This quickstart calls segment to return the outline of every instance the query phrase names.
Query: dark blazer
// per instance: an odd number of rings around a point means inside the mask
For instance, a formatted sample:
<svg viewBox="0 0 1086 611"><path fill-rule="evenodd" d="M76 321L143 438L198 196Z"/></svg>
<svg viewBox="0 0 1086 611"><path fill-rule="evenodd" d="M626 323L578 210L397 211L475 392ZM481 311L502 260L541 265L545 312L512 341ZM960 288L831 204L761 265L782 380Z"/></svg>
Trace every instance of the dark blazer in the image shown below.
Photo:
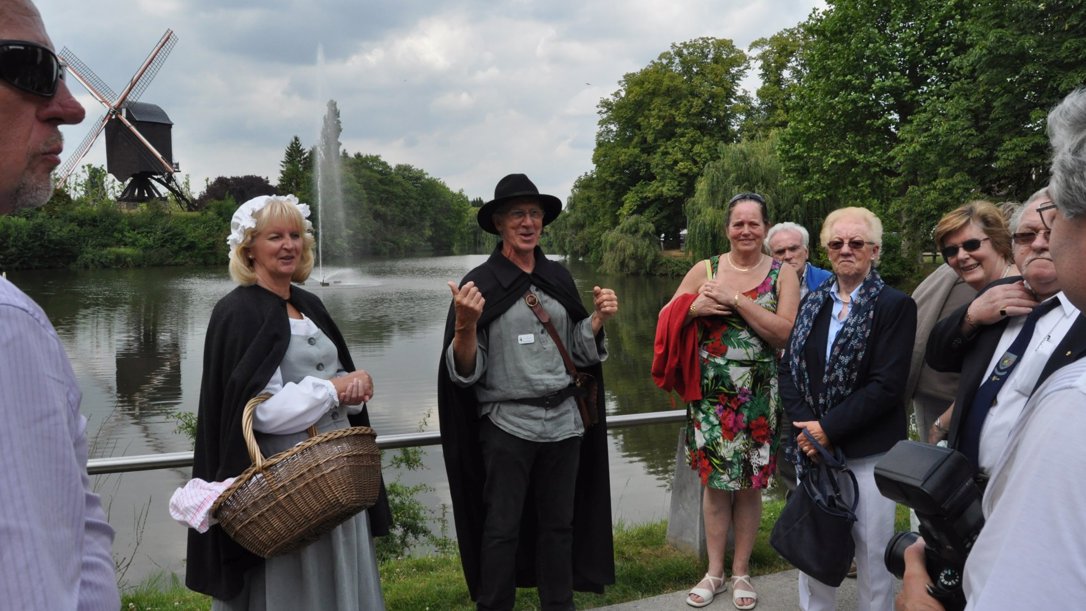
<svg viewBox="0 0 1086 611"><path fill-rule="evenodd" d="M916 324L916 304L909 296L887 285L881 292L877 301L868 346L859 366L859 387L842 402L830 408L822 419L817 418L812 407L800 394L792 377L789 365L791 356L787 349L779 367L780 394L787 419L791 421L819 420L831 443L841 448L847 457L859 458L887 452L897 441L907 438L907 429L904 390L909 371ZM810 379L812 397L822 393L826 363L825 351L833 300L827 300L818 314L803 349ZM792 434L786 442L792 444L799 430L792 426Z"/></svg>
<svg viewBox="0 0 1086 611"><path fill-rule="evenodd" d="M953 449L958 447L960 425L971 406L1003 333L1010 319L1001 320L993 324L983 326L969 338L960 331L969 303L960 307L934 326L929 337L925 358L929 366L938 371L961 373L947 442ZM1056 370L1086 355L1086 319L1080 314L1056 348L1042 370L1034 390ZM1020 275L995 281L983 289L978 297L994 286L1021 281Z"/></svg>

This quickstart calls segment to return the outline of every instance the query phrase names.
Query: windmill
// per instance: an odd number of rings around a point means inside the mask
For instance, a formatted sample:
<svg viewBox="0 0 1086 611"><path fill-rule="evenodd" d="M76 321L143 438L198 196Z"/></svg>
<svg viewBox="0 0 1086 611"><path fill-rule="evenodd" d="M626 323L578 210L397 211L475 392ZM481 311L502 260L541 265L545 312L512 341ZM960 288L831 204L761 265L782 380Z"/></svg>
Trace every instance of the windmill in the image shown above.
<svg viewBox="0 0 1086 611"><path fill-rule="evenodd" d="M67 65L67 69L106 110L81 143L58 171L58 182L65 182L104 130L106 137L107 171L122 183L127 182L118 201L142 202L163 197L154 184L161 185L174 195L185 208L192 209L192 204L177 184L174 175L180 167L172 158L171 128L173 123L161 108L153 104L138 102L139 98L158 72L178 39L169 28L119 95L66 47L58 55Z"/></svg>

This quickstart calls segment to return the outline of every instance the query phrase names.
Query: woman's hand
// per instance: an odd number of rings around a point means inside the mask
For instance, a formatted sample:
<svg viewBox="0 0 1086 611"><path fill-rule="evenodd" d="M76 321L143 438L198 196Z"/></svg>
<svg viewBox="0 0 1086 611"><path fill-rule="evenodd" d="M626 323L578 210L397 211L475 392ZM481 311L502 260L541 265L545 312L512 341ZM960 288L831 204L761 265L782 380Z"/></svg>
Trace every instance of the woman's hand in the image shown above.
<svg viewBox="0 0 1086 611"><path fill-rule="evenodd" d="M793 426L800 429L805 429L824 447L828 450L832 450L832 446L819 421L806 421L802 422L792 422ZM814 459L819 457L818 450L801 430L796 439L800 449L810 458Z"/></svg>
<svg viewBox="0 0 1086 611"><path fill-rule="evenodd" d="M971 302L967 310L966 319L967 323L976 326L995 324L1004 318L1028 314L1038 303L1033 294L1027 289L1022 281L994 286L990 288Z"/></svg>
<svg viewBox="0 0 1086 611"><path fill-rule="evenodd" d="M707 281L699 288L698 295L693 304L692 313L696 316L730 315L735 311L732 302L734 293L729 293L729 288L717 278Z"/></svg>
<svg viewBox="0 0 1086 611"><path fill-rule="evenodd" d="M357 370L346 375L334 378L331 381L336 390L340 405L357 405L366 402L372 398L374 390L372 378L369 373L364 370Z"/></svg>

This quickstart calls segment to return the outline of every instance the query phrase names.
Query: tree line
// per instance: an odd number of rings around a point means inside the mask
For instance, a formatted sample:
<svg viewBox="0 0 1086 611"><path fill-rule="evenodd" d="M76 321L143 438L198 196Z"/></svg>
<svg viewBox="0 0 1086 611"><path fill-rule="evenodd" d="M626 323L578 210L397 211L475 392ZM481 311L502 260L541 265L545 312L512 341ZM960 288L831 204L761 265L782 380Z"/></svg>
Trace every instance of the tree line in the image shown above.
<svg viewBox="0 0 1086 611"><path fill-rule="evenodd" d="M828 211L846 205L866 206L882 217L886 230L881 269L890 282L916 274L922 252L933 250L931 229L942 214L968 200L1020 201L1047 182L1048 153L1043 121L1048 110L1070 90L1086 82L1086 13L1081 0L923 0L884 3L832 0L803 21L741 49L728 39L706 37L674 44L641 70L624 75L614 93L601 100L591 168L576 180L561 216L546 230L544 248L596 263L606 271L624 273L673 273L689 264L662 256L662 247L675 248L684 235L687 257L703 257L726 249L722 204L735 192L753 190L767 196L772 222L790 220L806 225L815 236ZM336 102L329 101L319 142L307 149L297 136L285 148L277 185L255 176L217 178L197 200L198 213L225 223L234 205L257 193L290 192L311 203L319 193L341 193L344 218L332 224L325 250L332 258L487 252L495 240L478 229L474 216L480 204L416 167L389 164L376 155L348 152L338 143L342 127ZM60 192L46 209L0 220L0 269L29 265L91 265L133 259L129 238L150 255L136 257L147 263L213 259L198 248L177 254L176 243L156 244L154 239L178 239L151 220L114 220L90 223L84 216L116 197L102 169L90 167L75 194ZM339 184L318 180L320 158L339 160ZM179 220L184 243L195 244L205 226L195 220ZM75 239L62 251L30 256L40 245ZM762 84L752 96L739 84L754 69ZM84 236L88 226L114 231L107 236ZM217 253L223 224L208 247ZM151 205L148 216L173 207Z"/></svg>
<svg viewBox="0 0 1086 611"><path fill-rule="evenodd" d="M232 215L239 204L258 195L292 193L311 205L311 220L316 228L327 220L321 247L324 262L345 262L368 256L441 255L487 252L496 241L478 227L474 214L483 202L452 190L425 171L406 164L391 165L377 156L343 151L338 139L341 130L338 107L330 100L319 143L306 150L296 135L286 147L276 185L256 175L221 177L209 182L190 212L170 198L138 205L119 204L120 185L101 166L85 165L69 188L60 188L42 209L26 210L0 219L0 270L59 268L103 268L172 265L223 265L227 251L225 241ZM335 185L326 177L318 178L321 155L335 167ZM323 219L319 216L333 210L341 211L337 218ZM317 206L319 190L326 201Z"/></svg>
<svg viewBox="0 0 1086 611"><path fill-rule="evenodd" d="M806 225L815 236L829 210L848 205L867 206L882 218L887 229L882 268L889 280L915 274L922 252L934 250L930 232L941 215L968 200L1021 201L1047 182L1048 153L1043 121L1049 109L1086 78L1084 10L1081 1L1029 2L1021 0L922 0L874 3L860 0L832 0L801 23L755 42L744 52L727 39L703 38L675 44L643 69L624 76L617 91L601 102L592 169L577 179L563 215L549 231L565 252L598 262L609 270L635 272L660 267L659 240L675 245L683 228L690 256L701 257L725 250L722 204L734 193L753 189L767 196L772 221L790 220ZM756 65L762 84L752 98L739 87L740 80ZM627 247L615 250L606 246L621 240Z"/></svg>

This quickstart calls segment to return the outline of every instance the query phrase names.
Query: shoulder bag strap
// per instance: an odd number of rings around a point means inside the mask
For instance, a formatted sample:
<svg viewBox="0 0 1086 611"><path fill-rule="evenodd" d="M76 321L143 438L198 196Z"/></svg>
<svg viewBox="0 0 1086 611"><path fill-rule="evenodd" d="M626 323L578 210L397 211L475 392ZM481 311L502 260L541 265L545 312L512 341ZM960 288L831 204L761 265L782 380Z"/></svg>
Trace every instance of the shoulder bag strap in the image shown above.
<svg viewBox="0 0 1086 611"><path fill-rule="evenodd" d="M813 437L805 428L803 433L819 452L821 460L805 477L803 483L806 491L819 506L832 513L849 515L852 519L856 519L855 511L859 500L859 491L858 484L855 474L849 469L838 451L832 454ZM846 474L852 482L853 498L851 504L846 503L835 474L837 471ZM829 489L818 486L813 477L821 478L830 485Z"/></svg>
<svg viewBox="0 0 1086 611"><path fill-rule="evenodd" d="M544 326L552 340L553 340L559 351L565 365L567 371L571 376L576 374L577 370L570 356L550 319L549 315L543 307L537 296L530 290L523 295L525 302Z"/></svg>

